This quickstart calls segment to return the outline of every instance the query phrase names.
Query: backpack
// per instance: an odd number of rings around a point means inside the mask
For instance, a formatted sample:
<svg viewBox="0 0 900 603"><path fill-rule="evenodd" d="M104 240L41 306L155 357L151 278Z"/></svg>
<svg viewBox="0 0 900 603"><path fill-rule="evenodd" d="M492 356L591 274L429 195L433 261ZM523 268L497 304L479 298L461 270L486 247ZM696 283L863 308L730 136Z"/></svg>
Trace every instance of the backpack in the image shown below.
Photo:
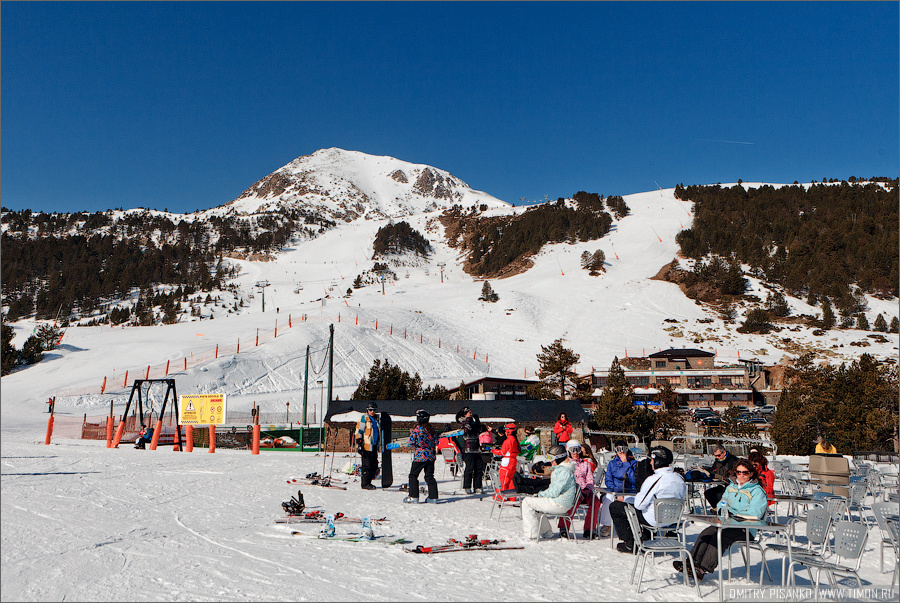
<svg viewBox="0 0 900 603"><path fill-rule="evenodd" d="M636 464L634 472L635 476L635 487L639 491L643 483L649 476L653 475L654 471L651 465L650 457L648 457L640 461Z"/></svg>

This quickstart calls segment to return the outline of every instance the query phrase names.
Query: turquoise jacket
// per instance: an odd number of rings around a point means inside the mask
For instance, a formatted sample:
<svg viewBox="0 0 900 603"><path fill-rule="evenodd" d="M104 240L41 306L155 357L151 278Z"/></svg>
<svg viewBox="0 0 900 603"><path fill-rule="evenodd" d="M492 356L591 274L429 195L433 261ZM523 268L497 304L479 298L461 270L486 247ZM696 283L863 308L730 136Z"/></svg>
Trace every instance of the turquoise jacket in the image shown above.
<svg viewBox="0 0 900 603"><path fill-rule="evenodd" d="M742 487L732 481L727 487L724 495L717 506L717 511L727 507L729 515L743 519L752 520L762 520L765 516L768 506L768 497L762 486L756 481L748 481ZM757 530L751 530L751 534L754 538Z"/></svg>
<svg viewBox="0 0 900 603"><path fill-rule="evenodd" d="M550 485L547 489L540 492L537 496L540 497L550 498L568 510L574 505L576 496L578 489L578 485L575 479L573 463L567 461L556 466L551 473L551 480Z"/></svg>

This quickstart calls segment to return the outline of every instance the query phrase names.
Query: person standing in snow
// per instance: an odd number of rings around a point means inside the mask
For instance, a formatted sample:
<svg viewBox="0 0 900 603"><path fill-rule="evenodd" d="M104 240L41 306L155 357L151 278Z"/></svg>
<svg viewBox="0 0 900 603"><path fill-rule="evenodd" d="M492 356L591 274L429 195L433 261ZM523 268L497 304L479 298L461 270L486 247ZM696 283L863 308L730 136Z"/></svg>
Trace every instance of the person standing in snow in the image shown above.
<svg viewBox="0 0 900 603"><path fill-rule="evenodd" d="M418 476L424 469L424 480L428 488L428 496L424 502L429 503L436 503L438 498L438 490L437 483L434 477L434 468L436 456L437 435L430 423L430 414L422 408L416 411L416 425L410 433L410 445L414 451L409 476L408 490L409 494L402 502L407 503L419 503L419 485Z"/></svg>
<svg viewBox="0 0 900 603"><path fill-rule="evenodd" d="M375 402L369 402L365 414L361 416L356 426L354 434L356 442L357 450L361 458L361 468L360 472L362 489L372 490L377 488L371 483L378 470L378 448L380 444L380 425L376 417L377 406Z"/></svg>
<svg viewBox="0 0 900 603"><path fill-rule="evenodd" d="M506 438L499 450L493 450L493 454L497 456L503 456L500 463L499 474L502 490L514 489L515 486L513 478L518 466L517 461L519 450L519 445L516 435L516 427L515 423L510 423L505 426Z"/></svg>
<svg viewBox="0 0 900 603"><path fill-rule="evenodd" d="M570 439L574 429L573 425L568 420L566 413L560 412L553 428L553 432L557 443L564 446Z"/></svg>
<svg viewBox="0 0 900 603"><path fill-rule="evenodd" d="M463 480L463 485L467 494L482 493L483 463L480 449L479 436L485 429L478 418L467 405L457 413L456 417L460 427L464 432L461 437L463 457L465 466Z"/></svg>

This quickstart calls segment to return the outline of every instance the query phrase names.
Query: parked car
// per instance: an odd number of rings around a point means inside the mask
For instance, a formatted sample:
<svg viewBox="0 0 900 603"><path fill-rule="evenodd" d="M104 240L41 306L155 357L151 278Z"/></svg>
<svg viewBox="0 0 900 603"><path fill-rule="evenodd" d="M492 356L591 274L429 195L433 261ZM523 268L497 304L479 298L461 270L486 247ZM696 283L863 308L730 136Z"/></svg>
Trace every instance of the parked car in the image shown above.
<svg viewBox="0 0 900 603"><path fill-rule="evenodd" d="M749 419L749 423L754 424L768 424L768 419L763 416L754 416Z"/></svg>
<svg viewBox="0 0 900 603"><path fill-rule="evenodd" d="M711 409L707 408L699 408L694 410L692 414L692 418L694 422L698 422L702 419L708 417L714 417L718 418L719 416L717 412Z"/></svg>
<svg viewBox="0 0 900 603"><path fill-rule="evenodd" d="M717 416L707 416L699 419L699 424L706 427L711 426L717 426L721 424L721 419Z"/></svg>
<svg viewBox="0 0 900 603"><path fill-rule="evenodd" d="M759 412L765 415L772 414L777 410L776 406L772 405L765 405L759 408Z"/></svg>
<svg viewBox="0 0 900 603"><path fill-rule="evenodd" d="M677 412L682 413L690 413L690 407L685 405L678 407Z"/></svg>

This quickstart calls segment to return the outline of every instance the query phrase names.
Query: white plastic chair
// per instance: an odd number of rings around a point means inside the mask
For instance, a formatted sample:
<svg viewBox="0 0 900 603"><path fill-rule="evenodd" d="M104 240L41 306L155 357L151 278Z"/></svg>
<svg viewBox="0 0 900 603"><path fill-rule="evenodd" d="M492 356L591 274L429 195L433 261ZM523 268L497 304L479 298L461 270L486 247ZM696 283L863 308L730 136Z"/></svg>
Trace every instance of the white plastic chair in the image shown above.
<svg viewBox="0 0 900 603"><path fill-rule="evenodd" d="M884 548L889 547L896 550L896 545L892 538L887 516L900 514L900 504L889 502L880 502L872 505L872 511L881 534L881 539L879 544L880 556L880 571L884 574Z"/></svg>
<svg viewBox="0 0 900 603"><path fill-rule="evenodd" d="M494 492L490 499L492 502L491 512L488 518L491 518L495 509L499 509L498 517L499 522L503 508L510 507L519 507L521 512L521 496L513 489L501 490L501 481L499 475L499 470L495 467L491 467L489 471L489 481L491 482Z"/></svg>
<svg viewBox="0 0 900 603"><path fill-rule="evenodd" d="M794 577L794 567L799 566L805 566L809 572L812 579L812 568L817 570L815 580L815 600L818 601L820 577L823 570L828 575L830 584L834 587L838 577L855 577L858 587L862 588L862 583L858 573L868 534L866 526L861 523L845 521L837 522L834 531L834 543L835 557L827 559L817 555L795 554L788 570L792 580L792 585L796 585ZM841 563L842 559L848 561L855 561L855 566Z"/></svg>
<svg viewBox="0 0 900 603"><path fill-rule="evenodd" d="M630 582L634 584L634 577L639 560L643 562L637 585L637 590L639 594L647 558L660 553L678 553L684 568L690 567L692 576L696 575L694 561L681 538L661 538L644 541L641 540L641 528L636 511L631 504L625 506L625 511L632 533L636 556ZM694 581L699 600L701 598L699 583L695 577ZM684 585L688 586L687 572L683 572Z"/></svg>
<svg viewBox="0 0 900 603"><path fill-rule="evenodd" d="M542 513L549 521L562 519L566 527L568 539L578 541L574 527L574 520L578 517L581 497L581 488L577 486L575 501L572 508L563 513Z"/></svg>

